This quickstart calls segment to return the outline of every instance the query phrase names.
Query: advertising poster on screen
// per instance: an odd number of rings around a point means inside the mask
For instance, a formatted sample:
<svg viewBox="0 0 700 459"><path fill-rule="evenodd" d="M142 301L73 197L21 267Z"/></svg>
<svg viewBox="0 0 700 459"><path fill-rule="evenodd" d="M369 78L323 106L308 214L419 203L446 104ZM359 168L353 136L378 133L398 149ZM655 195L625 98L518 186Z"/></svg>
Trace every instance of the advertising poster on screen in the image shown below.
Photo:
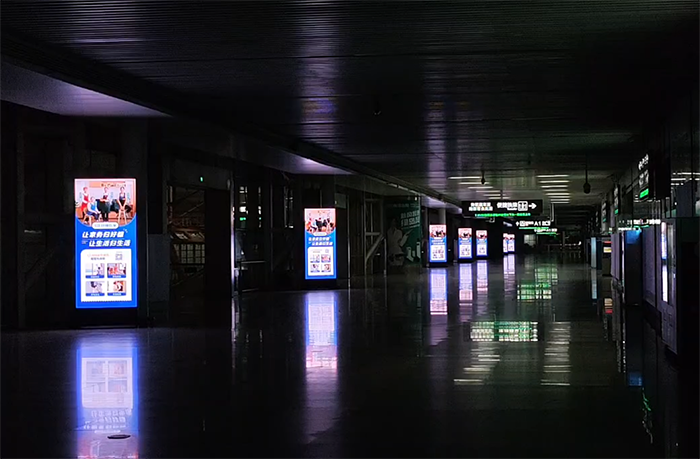
<svg viewBox="0 0 700 459"><path fill-rule="evenodd" d="M316 209L305 209L305 261L306 268L305 279L336 279L337 275L336 270L336 209L332 208L318 208Z"/></svg>
<svg viewBox="0 0 700 459"><path fill-rule="evenodd" d="M137 256L137 203L135 179L126 178L112 179L96 179L78 179L74 180L75 206L75 272L76 308L81 309L108 308L137 308L138 275Z"/></svg>
<svg viewBox="0 0 700 459"><path fill-rule="evenodd" d="M472 228L458 228L458 251L459 249L458 258L461 259L472 259Z"/></svg>
<svg viewBox="0 0 700 459"><path fill-rule="evenodd" d="M447 262L447 242L446 225L430 225L429 228L430 236L429 240L430 262Z"/></svg>
<svg viewBox="0 0 700 459"><path fill-rule="evenodd" d="M409 265L419 265L421 261L421 246L422 234L420 201L412 199L390 201L385 204L385 215L386 219L387 263L389 267L399 267Z"/></svg>

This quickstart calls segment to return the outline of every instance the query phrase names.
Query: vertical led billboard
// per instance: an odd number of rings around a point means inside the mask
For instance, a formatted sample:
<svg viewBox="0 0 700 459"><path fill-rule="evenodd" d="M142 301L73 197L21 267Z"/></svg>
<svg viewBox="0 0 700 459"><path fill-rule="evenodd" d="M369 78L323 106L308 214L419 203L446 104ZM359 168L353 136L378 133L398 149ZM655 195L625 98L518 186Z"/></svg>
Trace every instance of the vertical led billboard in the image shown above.
<svg viewBox="0 0 700 459"><path fill-rule="evenodd" d="M472 259L472 228L458 228L458 235L459 238L458 243L458 257L460 260L465 259Z"/></svg>
<svg viewBox="0 0 700 459"><path fill-rule="evenodd" d="M506 234L507 247L507 253L515 253L515 234L509 233L510 234Z"/></svg>
<svg viewBox="0 0 700 459"><path fill-rule="evenodd" d="M137 308L138 275L137 240L137 207L135 179L78 179L74 180L75 206L75 272L76 308L81 309L104 308Z"/></svg>
<svg viewBox="0 0 700 459"><path fill-rule="evenodd" d="M429 228L430 236L429 240L430 258L429 257L430 262L447 262L447 244L446 225L430 225Z"/></svg>
<svg viewBox="0 0 700 459"><path fill-rule="evenodd" d="M476 253L477 257L484 257L488 255L488 251L487 230L476 230Z"/></svg>
<svg viewBox="0 0 700 459"><path fill-rule="evenodd" d="M305 264L306 268L305 279L336 279L337 275L336 270L336 211L333 207L332 208L305 209Z"/></svg>

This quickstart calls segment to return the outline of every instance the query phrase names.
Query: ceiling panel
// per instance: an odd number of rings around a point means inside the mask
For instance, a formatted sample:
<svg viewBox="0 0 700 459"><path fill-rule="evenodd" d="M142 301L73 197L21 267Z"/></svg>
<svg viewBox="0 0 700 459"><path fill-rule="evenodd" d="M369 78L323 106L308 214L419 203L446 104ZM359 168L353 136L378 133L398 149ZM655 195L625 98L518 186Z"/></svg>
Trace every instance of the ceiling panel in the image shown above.
<svg viewBox="0 0 700 459"><path fill-rule="evenodd" d="M486 175L487 185L508 195L548 199L538 174L568 175L572 204L594 204L610 186L612 177L642 154L635 141L647 123L664 110L666 104L697 82L698 2L675 0L496 1L370 2L330 1L238 2L84 1L42 3L3 1L3 35L6 27L110 66L232 116L330 150L376 170L457 199L470 199L482 193L447 177L455 175ZM587 167L593 191L589 196L581 191Z"/></svg>

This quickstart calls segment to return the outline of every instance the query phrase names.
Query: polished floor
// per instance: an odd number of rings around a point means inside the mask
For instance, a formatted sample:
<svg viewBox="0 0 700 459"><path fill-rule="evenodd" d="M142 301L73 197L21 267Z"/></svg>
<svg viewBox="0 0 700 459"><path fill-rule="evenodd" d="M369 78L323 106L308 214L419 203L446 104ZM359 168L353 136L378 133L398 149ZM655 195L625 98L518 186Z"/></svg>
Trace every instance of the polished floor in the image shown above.
<svg viewBox="0 0 700 459"><path fill-rule="evenodd" d="M662 383L646 389L649 366L631 345L634 339L645 340L645 330L634 332L607 281L577 260L510 256L501 261L485 261L427 270L419 275L397 275L367 279L365 287L346 290L253 294L241 299L239 321L231 332L186 329L94 330L4 334L2 342L2 457L572 457L656 457L673 454L673 400L662 396L659 387L673 385L672 374L663 371Z"/></svg>

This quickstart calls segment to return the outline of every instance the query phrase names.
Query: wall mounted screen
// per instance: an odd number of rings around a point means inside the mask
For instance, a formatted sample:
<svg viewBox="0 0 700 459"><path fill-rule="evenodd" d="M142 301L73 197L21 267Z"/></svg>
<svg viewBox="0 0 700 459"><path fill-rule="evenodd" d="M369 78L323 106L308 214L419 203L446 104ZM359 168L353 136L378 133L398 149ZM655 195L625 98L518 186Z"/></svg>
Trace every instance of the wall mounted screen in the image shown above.
<svg viewBox="0 0 700 459"><path fill-rule="evenodd" d="M476 230L476 253L477 257L484 257L488 255L488 247L487 230Z"/></svg>
<svg viewBox="0 0 700 459"><path fill-rule="evenodd" d="M458 242L458 259L472 259L472 228L458 228L458 234L459 239Z"/></svg>
<svg viewBox="0 0 700 459"><path fill-rule="evenodd" d="M136 180L131 178L111 179L95 179L76 179L74 183L75 205L75 270L76 308L81 309L106 308L137 308L138 275L137 240L137 217Z"/></svg>
<svg viewBox="0 0 700 459"><path fill-rule="evenodd" d="M337 275L336 268L336 210L333 208L317 208L315 209L305 209L305 262L306 268L305 279L336 279Z"/></svg>
<svg viewBox="0 0 700 459"><path fill-rule="evenodd" d="M447 262L447 244L446 225L429 225L430 239L429 238L430 257L430 262Z"/></svg>

